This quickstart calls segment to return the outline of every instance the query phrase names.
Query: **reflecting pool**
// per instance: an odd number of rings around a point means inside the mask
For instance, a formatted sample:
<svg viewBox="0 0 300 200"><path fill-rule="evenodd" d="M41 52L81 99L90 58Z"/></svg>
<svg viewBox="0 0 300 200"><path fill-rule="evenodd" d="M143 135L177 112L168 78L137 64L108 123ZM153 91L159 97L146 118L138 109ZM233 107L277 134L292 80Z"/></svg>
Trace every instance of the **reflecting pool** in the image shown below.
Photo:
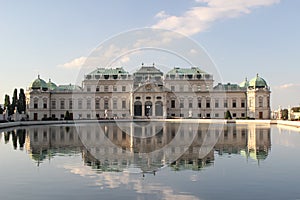
<svg viewBox="0 0 300 200"><path fill-rule="evenodd" d="M292 130L282 127L253 124L238 125L234 124L207 124L156 122L120 122L116 123L61 125L21 127L12 129L0 130L0 200L19 199L52 199L190 199L300 199L300 161L299 157L300 147L300 130L296 129Z"/></svg>

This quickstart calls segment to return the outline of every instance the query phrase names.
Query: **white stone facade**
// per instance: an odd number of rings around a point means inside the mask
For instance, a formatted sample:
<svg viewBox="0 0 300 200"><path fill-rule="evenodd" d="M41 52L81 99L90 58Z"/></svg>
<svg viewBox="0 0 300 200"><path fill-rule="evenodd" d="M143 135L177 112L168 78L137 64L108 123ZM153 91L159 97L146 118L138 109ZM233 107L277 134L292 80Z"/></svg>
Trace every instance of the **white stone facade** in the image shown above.
<svg viewBox="0 0 300 200"><path fill-rule="evenodd" d="M263 79L258 76L245 85L229 84L220 84L213 86L213 76L202 71L198 68L191 68L187 69L179 68L175 68L168 73L164 74L154 66L142 66L137 72L132 75L127 72L122 68L107 69L99 68L84 77L81 87L73 85L63 85L57 86L50 81L47 83L39 78L34 81L27 92L27 109L30 120L55 119L64 119L68 111L71 119L91 119L116 118L120 119L141 118L165 118L169 117L176 118L209 118L224 119L226 111L230 111L232 118L244 118L248 117L258 119L270 119L270 90Z"/></svg>

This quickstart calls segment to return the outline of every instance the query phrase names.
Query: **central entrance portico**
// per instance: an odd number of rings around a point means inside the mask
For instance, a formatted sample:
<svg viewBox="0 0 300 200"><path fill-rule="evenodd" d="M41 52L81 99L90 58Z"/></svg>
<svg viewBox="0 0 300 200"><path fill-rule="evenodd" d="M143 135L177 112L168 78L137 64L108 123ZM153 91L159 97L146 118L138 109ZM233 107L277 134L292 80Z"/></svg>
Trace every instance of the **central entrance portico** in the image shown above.
<svg viewBox="0 0 300 200"><path fill-rule="evenodd" d="M131 117L140 118L166 118L167 112L166 114L166 110L167 106L162 102L166 102L167 96L169 91L164 87L161 85L157 83L147 83L137 88L136 89L136 90L132 92L132 104L133 116Z"/></svg>

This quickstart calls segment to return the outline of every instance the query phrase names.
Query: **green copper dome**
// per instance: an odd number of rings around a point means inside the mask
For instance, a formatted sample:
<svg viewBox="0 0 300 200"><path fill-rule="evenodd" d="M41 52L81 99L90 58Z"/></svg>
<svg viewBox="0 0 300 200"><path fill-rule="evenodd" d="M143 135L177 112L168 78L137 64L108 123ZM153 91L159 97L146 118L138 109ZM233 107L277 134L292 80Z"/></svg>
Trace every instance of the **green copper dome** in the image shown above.
<svg viewBox="0 0 300 200"><path fill-rule="evenodd" d="M49 81L47 84L49 90L54 90L58 87L57 86L55 83L51 82L51 80L50 78Z"/></svg>
<svg viewBox="0 0 300 200"><path fill-rule="evenodd" d="M257 74L257 76L251 80L250 79L249 86L249 87L256 88L267 88L268 86L265 80L262 78Z"/></svg>
<svg viewBox="0 0 300 200"><path fill-rule="evenodd" d="M30 86L31 89L39 89L46 90L48 89L48 85L47 84L44 80L40 78L40 76L38 76L38 78L33 81Z"/></svg>

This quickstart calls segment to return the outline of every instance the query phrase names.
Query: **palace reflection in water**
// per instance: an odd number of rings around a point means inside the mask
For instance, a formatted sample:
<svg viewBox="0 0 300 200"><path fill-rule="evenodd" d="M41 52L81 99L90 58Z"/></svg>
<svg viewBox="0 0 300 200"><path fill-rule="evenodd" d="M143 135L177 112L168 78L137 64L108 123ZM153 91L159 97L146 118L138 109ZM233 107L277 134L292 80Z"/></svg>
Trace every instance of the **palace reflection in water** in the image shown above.
<svg viewBox="0 0 300 200"><path fill-rule="evenodd" d="M154 173L162 167L169 165L175 170L182 170L187 169L198 170L213 163L215 153L221 155L226 154L241 154L247 159L263 160L267 157L271 147L270 127L251 124L246 125L224 124L205 124L175 123L161 123L157 122L145 123L127 123L114 123L75 125L69 126L39 126L13 130L5 132L3 136L6 143L11 140L15 149L20 148L21 150L25 148L33 160L39 165L45 160L51 159L57 155L66 155L76 153L81 153L85 164L96 170L103 171L123 171L131 168L138 169L144 173Z"/></svg>

